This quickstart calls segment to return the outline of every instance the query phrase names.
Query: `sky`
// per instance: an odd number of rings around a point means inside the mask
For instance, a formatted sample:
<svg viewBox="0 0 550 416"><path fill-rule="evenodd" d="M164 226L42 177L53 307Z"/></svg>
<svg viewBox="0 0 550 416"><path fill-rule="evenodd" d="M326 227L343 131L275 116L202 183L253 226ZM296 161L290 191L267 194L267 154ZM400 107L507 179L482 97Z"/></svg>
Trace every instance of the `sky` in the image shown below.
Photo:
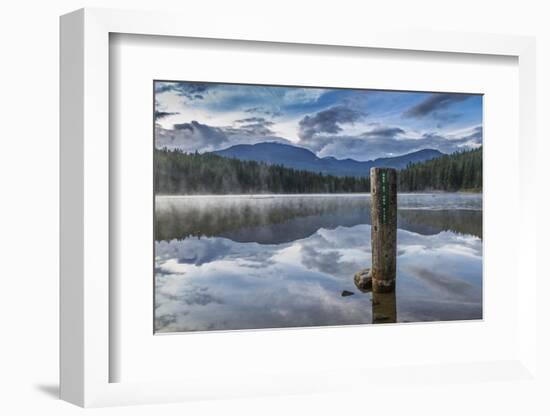
<svg viewBox="0 0 550 416"><path fill-rule="evenodd" d="M223 149L239 144L251 144L263 142L277 142L307 148L320 157L350 158L362 161L401 155L423 149L436 149L446 153L479 147L482 142L482 95L468 94L292 87L186 82L167 82L155 81L155 147L177 148L187 152L206 152Z"/></svg>

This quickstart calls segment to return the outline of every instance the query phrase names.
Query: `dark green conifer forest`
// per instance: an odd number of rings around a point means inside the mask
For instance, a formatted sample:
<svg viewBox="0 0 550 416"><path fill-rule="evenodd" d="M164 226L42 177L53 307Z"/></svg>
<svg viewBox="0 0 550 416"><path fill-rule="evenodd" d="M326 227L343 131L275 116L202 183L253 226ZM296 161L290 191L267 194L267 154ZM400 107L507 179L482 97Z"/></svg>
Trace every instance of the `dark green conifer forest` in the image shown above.
<svg viewBox="0 0 550 416"><path fill-rule="evenodd" d="M186 153L178 150L159 149L155 151L155 194L225 194L280 193L296 194L307 193L354 193L370 191L370 181L368 177L340 177L251 161L244 161L223 157L210 153ZM398 173L398 188L400 192L443 191L465 191L480 192L482 188L482 148L474 150L454 153L424 162L409 165Z"/></svg>
<svg viewBox="0 0 550 416"><path fill-rule="evenodd" d="M401 192L438 191L462 191L481 192L482 188L482 147L477 149L465 151L442 156L431 160L419 163L411 164L404 169L398 172L398 188Z"/></svg>
<svg viewBox="0 0 550 416"><path fill-rule="evenodd" d="M340 177L293 169L252 161L243 161L223 157L210 153L184 153L179 150L155 150L155 188L157 194L237 194L260 193L342 193L369 192L369 178Z"/></svg>

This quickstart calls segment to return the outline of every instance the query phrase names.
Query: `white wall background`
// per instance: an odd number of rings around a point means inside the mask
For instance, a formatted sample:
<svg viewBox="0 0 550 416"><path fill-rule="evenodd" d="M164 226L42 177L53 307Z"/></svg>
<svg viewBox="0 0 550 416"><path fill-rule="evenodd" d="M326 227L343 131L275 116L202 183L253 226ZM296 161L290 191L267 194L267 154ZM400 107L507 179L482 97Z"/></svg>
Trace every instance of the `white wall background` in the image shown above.
<svg viewBox="0 0 550 416"><path fill-rule="evenodd" d="M208 25L212 15L233 20L237 26L242 19L268 19L281 22L281 31L288 25L299 25L305 30L311 25L323 25L329 33L345 25L381 25L447 30L536 35L538 44L538 102L539 166L544 169L549 152L550 82L550 12L544 9L547 2L534 0L498 1L463 0L459 1L402 0L275 1L268 2L239 0L224 1L130 0L47 1L21 0L2 3L0 14L0 116L2 123L0 134L0 178L3 198L0 207L1 280L0 293L0 413L7 415L28 414L75 414L83 411L56 399L58 378L58 62L58 16L83 6L184 11L188 19L199 19ZM190 403L186 404L91 410L100 415L149 414L153 412L164 414L218 415L341 414L444 414L448 415L481 414L549 414L550 405L543 400L550 388L533 390L530 385L487 384L482 386L450 385L402 390L398 385L378 400L369 396L359 397L343 394ZM539 327L544 349L540 359L546 375L550 374L548 363L549 340L548 307L540 301ZM539 175L541 189L548 189L549 175L541 168ZM549 293L550 285L545 281L538 289L540 294ZM544 213L546 197L541 196L538 211ZM541 223L540 234L549 227L545 218ZM539 251L542 258L544 240L539 236Z"/></svg>

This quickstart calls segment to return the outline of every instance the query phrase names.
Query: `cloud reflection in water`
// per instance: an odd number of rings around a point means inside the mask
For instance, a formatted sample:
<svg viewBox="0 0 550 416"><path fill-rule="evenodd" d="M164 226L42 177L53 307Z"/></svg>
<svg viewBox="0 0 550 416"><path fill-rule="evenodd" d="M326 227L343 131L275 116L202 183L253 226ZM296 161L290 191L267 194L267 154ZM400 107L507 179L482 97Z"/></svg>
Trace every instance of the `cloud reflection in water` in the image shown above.
<svg viewBox="0 0 550 416"><path fill-rule="evenodd" d="M191 223L196 227L200 222L185 212L184 217L174 219L174 205L162 208L171 210L170 222L180 224L176 230L183 233L181 238L159 239L156 243L155 304L155 324L157 332L170 332L359 324L372 323L371 295L358 292L353 285L353 273L371 265L369 211L368 201L342 198L336 202L332 197L323 209L323 201L317 200L306 210L293 210L291 205L297 202L288 197L286 205L277 198L271 200L283 211L265 212L266 202L262 202L262 212L249 212L254 221L233 225L225 222L217 236L215 227L207 228L207 236L194 235L181 224ZM481 302L482 267L481 212L469 194L466 209L429 209L429 203L419 209L418 195L403 222L406 229L398 229L397 322L478 319L482 317ZM459 230L461 222L479 224L473 235ZM289 223L293 224L295 238L287 242L281 230L288 229ZM201 215L222 217L223 213L202 211ZM355 296L341 297L343 289L355 292ZM424 212L418 216L409 214L420 209ZM445 212L450 212L451 219L445 217ZM296 206L305 207L303 200ZM454 203L460 198L453 194ZM456 231L448 231L451 224Z"/></svg>

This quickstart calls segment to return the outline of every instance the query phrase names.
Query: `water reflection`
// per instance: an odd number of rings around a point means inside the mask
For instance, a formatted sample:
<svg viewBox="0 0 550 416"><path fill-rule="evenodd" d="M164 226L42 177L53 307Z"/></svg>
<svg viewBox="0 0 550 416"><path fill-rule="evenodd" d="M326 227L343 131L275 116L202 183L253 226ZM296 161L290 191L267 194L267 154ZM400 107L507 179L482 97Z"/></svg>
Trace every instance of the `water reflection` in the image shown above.
<svg viewBox="0 0 550 416"><path fill-rule="evenodd" d="M257 242L263 244L280 244L308 237L321 228L333 229L339 226L352 226L362 224L371 224L370 211L370 195L356 195L276 197L167 197L159 198L156 205L156 240L183 239L192 236L222 236L238 242ZM423 197L415 194L405 194L398 197L399 210L398 221L398 228L424 235L432 235L447 230L462 234L470 234L481 238L481 227L482 223L480 198L475 195L439 194L427 194Z"/></svg>
<svg viewBox="0 0 550 416"><path fill-rule="evenodd" d="M386 293L379 293L373 292L372 297L372 323L376 324L383 323L397 323L396 292Z"/></svg>
<svg viewBox="0 0 550 416"><path fill-rule="evenodd" d="M481 197L477 195L443 194L431 195L399 195L397 290L394 298L362 293L354 287L353 276L357 271L370 266L370 196L343 196L249 197L208 197L158 198L156 202L155 287L155 328L160 332L290 327L481 318ZM352 296L341 296L343 291L354 292Z"/></svg>

